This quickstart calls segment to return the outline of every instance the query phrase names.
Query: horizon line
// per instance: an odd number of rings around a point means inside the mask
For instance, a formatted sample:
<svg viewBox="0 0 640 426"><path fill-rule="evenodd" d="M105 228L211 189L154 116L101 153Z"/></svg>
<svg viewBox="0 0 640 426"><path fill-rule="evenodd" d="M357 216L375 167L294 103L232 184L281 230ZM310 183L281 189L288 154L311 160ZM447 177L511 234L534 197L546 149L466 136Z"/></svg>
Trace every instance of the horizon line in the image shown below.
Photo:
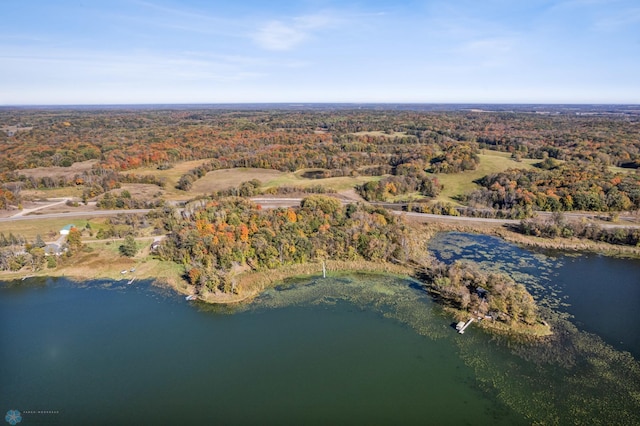
<svg viewBox="0 0 640 426"><path fill-rule="evenodd" d="M426 105L432 105L436 106L441 105L465 105L472 106L485 105L508 106L619 106L640 107L640 103L600 102L489 102L475 102L471 101L457 102L379 102L373 101L369 102L357 101L350 102L344 101L333 102L327 101L318 102L272 101L259 101L255 102L162 102L148 103L144 102L138 103L71 103L67 104L63 103L58 104L54 103L30 104L0 104L0 108L28 108L65 107L105 107L134 106L138 107L151 106L215 106L238 105L283 105L287 106L326 105Z"/></svg>

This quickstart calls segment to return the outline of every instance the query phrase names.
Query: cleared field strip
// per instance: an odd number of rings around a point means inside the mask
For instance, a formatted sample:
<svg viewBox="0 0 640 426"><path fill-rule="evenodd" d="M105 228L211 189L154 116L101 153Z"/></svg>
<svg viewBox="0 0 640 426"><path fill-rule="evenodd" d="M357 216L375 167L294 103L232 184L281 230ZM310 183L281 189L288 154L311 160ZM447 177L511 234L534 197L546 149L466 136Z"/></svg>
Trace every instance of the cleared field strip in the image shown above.
<svg viewBox="0 0 640 426"><path fill-rule="evenodd" d="M497 173L512 168L529 169L534 167L533 165L541 160L527 159L523 159L520 163L510 158L510 153L484 150L484 153L479 155L480 159L479 167L475 170L451 174L433 174L444 187L437 200L452 202L456 203L454 197L467 193L480 188L474 181L490 174Z"/></svg>

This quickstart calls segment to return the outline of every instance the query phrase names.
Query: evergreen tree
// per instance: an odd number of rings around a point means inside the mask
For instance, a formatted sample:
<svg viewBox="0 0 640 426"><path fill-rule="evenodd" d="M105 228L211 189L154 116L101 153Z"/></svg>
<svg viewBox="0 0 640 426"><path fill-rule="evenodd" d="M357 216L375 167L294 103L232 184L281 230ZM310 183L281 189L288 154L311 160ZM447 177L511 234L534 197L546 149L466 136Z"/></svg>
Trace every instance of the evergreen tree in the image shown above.
<svg viewBox="0 0 640 426"><path fill-rule="evenodd" d="M135 256L138 251L138 248L135 239L132 235L127 235L123 244L119 246L120 253L124 256L131 257Z"/></svg>
<svg viewBox="0 0 640 426"><path fill-rule="evenodd" d="M46 243L43 240L40 234L37 234L34 244L34 246L38 248L42 248L46 247Z"/></svg>

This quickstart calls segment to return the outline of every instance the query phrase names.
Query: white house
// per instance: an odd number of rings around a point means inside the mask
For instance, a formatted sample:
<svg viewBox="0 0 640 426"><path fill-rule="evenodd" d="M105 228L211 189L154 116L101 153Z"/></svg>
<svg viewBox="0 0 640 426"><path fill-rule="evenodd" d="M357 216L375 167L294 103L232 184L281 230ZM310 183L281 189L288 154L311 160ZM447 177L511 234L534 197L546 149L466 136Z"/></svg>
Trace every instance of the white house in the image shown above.
<svg viewBox="0 0 640 426"><path fill-rule="evenodd" d="M60 230L60 234L64 236L68 235L71 229L75 227L76 226L72 224L68 224L70 225L67 225Z"/></svg>

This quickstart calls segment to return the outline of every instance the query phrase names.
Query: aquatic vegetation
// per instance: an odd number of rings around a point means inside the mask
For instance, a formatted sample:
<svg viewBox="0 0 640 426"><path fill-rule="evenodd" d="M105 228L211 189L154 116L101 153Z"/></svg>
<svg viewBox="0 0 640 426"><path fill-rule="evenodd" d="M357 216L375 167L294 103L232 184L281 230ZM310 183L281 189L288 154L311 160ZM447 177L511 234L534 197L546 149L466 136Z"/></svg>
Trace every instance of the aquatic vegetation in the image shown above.
<svg viewBox="0 0 640 426"><path fill-rule="evenodd" d="M319 305L330 306L339 302L348 302L360 309L371 310L414 329L417 333L429 339L445 339L455 344L464 363L473 369L476 383L487 393L535 424L640 424L640 364L628 353L617 350L595 335L578 329L571 321L571 315L556 308L565 305L566 296L552 284L552 279L562 265L561 259L527 252L497 240L491 241L501 245L495 250L480 249L481 256L480 266L493 271L510 271L513 277L531 289L541 304L540 315L553 327L554 335L541 340L518 339L510 335L490 335L472 327L464 336L457 335L451 327L449 316L422 291L420 283L412 280L369 274L356 274L339 277L289 280L277 287L267 290L251 305L242 306L242 310L278 309L290 306ZM440 259L446 258L445 245L450 259L463 255L469 250L482 247L483 236L447 234L436 238L430 247ZM545 274L536 273L539 267Z"/></svg>

